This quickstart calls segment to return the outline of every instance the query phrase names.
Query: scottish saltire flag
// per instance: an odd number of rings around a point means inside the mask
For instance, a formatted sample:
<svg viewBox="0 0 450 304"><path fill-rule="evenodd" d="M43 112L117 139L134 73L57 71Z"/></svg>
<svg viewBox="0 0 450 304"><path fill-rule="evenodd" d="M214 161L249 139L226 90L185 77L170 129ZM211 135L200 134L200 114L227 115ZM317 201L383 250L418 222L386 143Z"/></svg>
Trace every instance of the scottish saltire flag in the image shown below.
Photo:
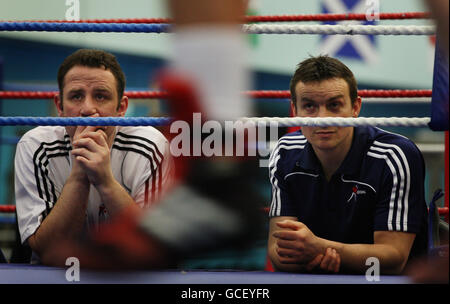
<svg viewBox="0 0 450 304"><path fill-rule="evenodd" d="M433 75L432 96L431 113L431 121L429 124L430 128L435 131L449 131L449 59L446 53L440 45L439 39L436 40L434 68Z"/></svg>
<svg viewBox="0 0 450 304"><path fill-rule="evenodd" d="M357 35L353 36L347 35L322 35L320 39L320 44L319 48L321 54L326 54L332 57L342 57L362 61L369 64L373 64L376 63L379 57L376 47L376 36L370 35ZM338 14L347 13L361 13L366 14L371 8L366 0L322 0L321 5L321 9L322 13ZM333 24L372 25L376 25L376 21L340 21L336 22L325 22L322 24Z"/></svg>

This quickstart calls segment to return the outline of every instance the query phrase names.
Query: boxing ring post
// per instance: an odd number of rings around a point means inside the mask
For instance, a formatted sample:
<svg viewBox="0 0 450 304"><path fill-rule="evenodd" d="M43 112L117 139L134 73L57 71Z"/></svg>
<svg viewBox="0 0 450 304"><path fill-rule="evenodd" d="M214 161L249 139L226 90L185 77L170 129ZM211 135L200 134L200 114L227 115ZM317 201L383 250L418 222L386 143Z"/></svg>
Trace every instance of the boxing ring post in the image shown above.
<svg viewBox="0 0 450 304"><path fill-rule="evenodd" d="M4 58L0 57L0 91L3 91L4 89L3 81L4 75L4 68L3 59ZM2 162L3 164L2 157L2 150L0 147L0 180L2 179L3 175L3 169ZM3 101L1 97L0 98L0 117L3 116ZM3 128L0 127L0 139L3 139ZM0 200L3 199L3 190L0 190ZM1 146L1 141L0 144ZM2 203L1 201L0 204Z"/></svg>
<svg viewBox="0 0 450 304"><path fill-rule="evenodd" d="M444 205L449 211L449 181L450 183L449 176L449 131L445 131L445 150L444 154L445 164L445 169L444 188ZM449 214L448 211L445 215L445 220L448 224L449 222Z"/></svg>

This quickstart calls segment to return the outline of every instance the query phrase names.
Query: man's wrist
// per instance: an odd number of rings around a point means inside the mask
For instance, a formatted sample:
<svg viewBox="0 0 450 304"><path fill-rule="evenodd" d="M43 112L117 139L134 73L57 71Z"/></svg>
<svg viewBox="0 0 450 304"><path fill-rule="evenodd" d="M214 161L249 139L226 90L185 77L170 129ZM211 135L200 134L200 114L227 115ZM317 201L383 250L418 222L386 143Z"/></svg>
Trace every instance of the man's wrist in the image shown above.
<svg viewBox="0 0 450 304"><path fill-rule="evenodd" d="M332 248L336 249L335 244L335 242L330 241L323 238L318 237L318 241L317 252L318 250L317 254L321 254L325 255L327 248Z"/></svg>
<svg viewBox="0 0 450 304"><path fill-rule="evenodd" d="M68 181L71 181L79 183L84 185L88 185L90 184L89 180L87 176L84 172L80 170L81 171L72 171L68 179Z"/></svg>
<svg viewBox="0 0 450 304"><path fill-rule="evenodd" d="M106 179L101 183L94 185L97 190L102 198L106 197L107 198L111 196L113 192L114 187L119 186L121 185L116 181L114 177L110 177Z"/></svg>

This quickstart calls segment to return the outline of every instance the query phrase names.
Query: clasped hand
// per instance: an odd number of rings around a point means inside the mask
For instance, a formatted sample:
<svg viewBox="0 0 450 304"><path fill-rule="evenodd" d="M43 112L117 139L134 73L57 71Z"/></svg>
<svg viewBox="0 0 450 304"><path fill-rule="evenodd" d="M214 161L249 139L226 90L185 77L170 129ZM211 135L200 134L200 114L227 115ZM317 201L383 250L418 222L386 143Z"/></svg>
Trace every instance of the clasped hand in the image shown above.
<svg viewBox="0 0 450 304"><path fill-rule="evenodd" d="M319 238L312 233L307 226L300 222L289 220L278 222L275 224L282 229L273 233L273 237L277 238L276 243L277 247L275 252L278 254L280 263L285 264L295 264L301 266L304 270L309 271L318 270L324 272L338 272L340 265L340 256L335 249L323 247Z"/></svg>
<svg viewBox="0 0 450 304"><path fill-rule="evenodd" d="M92 185L97 186L106 183L112 176L112 172L110 162L110 149L108 143L108 137L105 131L105 127L91 126L78 126L74 134L72 145L73 145L72 154L74 158L75 162L74 166L79 166L84 172Z"/></svg>

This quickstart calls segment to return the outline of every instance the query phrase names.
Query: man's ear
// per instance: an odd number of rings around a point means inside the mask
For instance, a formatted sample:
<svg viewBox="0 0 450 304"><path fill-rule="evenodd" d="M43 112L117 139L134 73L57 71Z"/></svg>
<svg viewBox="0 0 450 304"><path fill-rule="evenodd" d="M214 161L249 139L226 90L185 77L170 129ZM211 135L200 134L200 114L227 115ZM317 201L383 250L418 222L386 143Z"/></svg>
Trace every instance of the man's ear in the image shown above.
<svg viewBox="0 0 450 304"><path fill-rule="evenodd" d="M291 100L290 105L290 112L291 116L297 116L297 110L295 102Z"/></svg>
<svg viewBox="0 0 450 304"><path fill-rule="evenodd" d="M353 117L355 117L355 118L359 116L361 109L362 105L362 101L361 97L358 96L353 105Z"/></svg>
<svg viewBox="0 0 450 304"><path fill-rule="evenodd" d="M128 106L129 101L127 96L123 96L120 101L118 106L117 113L118 111L118 116L122 117L125 116Z"/></svg>
<svg viewBox="0 0 450 304"><path fill-rule="evenodd" d="M54 100L53 100L59 116L62 116L63 112L63 106L62 99L59 94L57 94L54 96Z"/></svg>

